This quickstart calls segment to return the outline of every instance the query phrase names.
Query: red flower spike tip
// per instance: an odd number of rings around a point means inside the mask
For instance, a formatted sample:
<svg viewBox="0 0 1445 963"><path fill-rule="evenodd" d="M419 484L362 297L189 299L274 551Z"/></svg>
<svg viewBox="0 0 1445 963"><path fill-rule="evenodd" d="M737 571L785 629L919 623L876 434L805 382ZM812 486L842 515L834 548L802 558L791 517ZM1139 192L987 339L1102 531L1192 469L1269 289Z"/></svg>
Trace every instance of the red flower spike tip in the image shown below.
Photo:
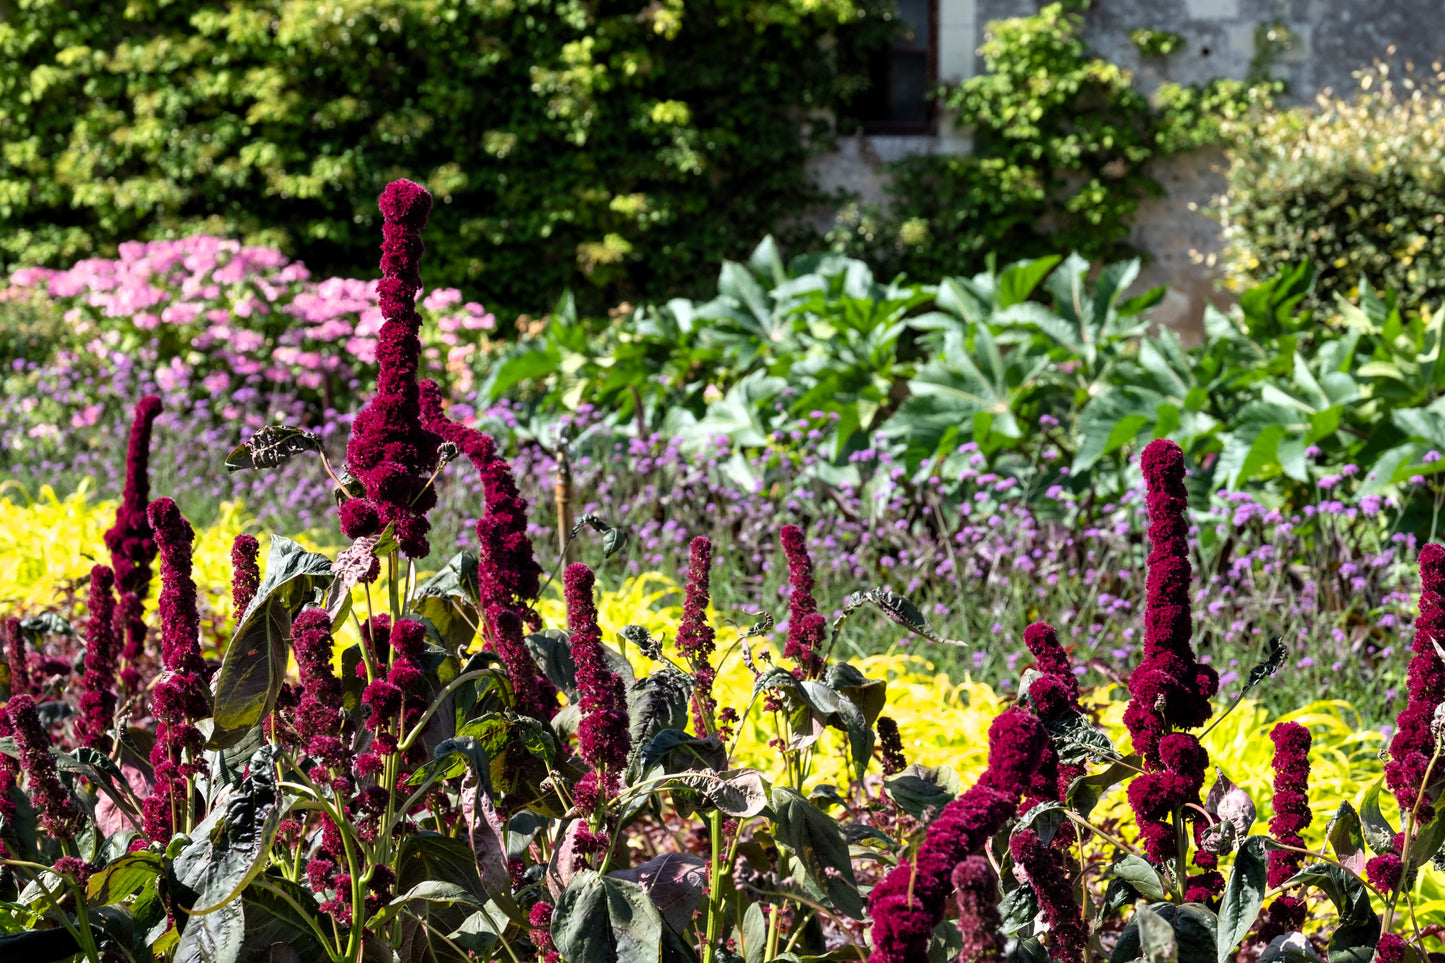
<svg viewBox="0 0 1445 963"><path fill-rule="evenodd" d="M715 675L710 659L715 650L715 633L708 621L707 610L710 600L710 576L712 549L710 540L699 535L690 542L690 554L683 608L683 617L676 636L677 648L688 661L696 681L692 697L692 713L695 732L701 734L709 732L717 705L711 691Z"/></svg>
<svg viewBox="0 0 1445 963"><path fill-rule="evenodd" d="M826 619L818 612L813 592L814 584L813 567L800 527L789 524L780 529L780 540L785 553L791 590L789 597L789 627L783 655L797 663L800 678L808 679L816 676L824 669L819 651L824 643L826 631Z"/></svg>
<svg viewBox="0 0 1445 963"><path fill-rule="evenodd" d="M1396 732L1391 741L1385 771L1387 785L1396 796L1402 811L1409 811L1420 801L1418 818L1423 825L1433 818L1438 787L1445 776L1438 765L1431 775L1432 788L1422 785L1436 744L1431 725L1436 708L1445 700L1445 663L1435 651L1436 645L1445 645L1445 547L1431 543L1421 548L1418 560L1421 588L1411 659L1407 671L1408 702L1397 716Z"/></svg>
<svg viewBox="0 0 1445 963"><path fill-rule="evenodd" d="M431 197L420 185L400 179L387 185L378 203L383 215L382 276L377 288L383 320L376 351L378 367L377 393L355 419L347 450L347 466L364 488L364 498L347 501L341 509L342 531L350 539L376 534L389 523L403 555L420 559L429 553L427 512L435 505L436 491L428 482L437 465L438 436L422 426L418 382L421 348L419 335L421 319L414 306L420 286L419 260L424 249L420 234L431 208Z"/></svg>
<svg viewBox="0 0 1445 963"><path fill-rule="evenodd" d="M116 633L113 572L107 566L97 565L92 568L87 606L89 613L86 629L86 649L79 712L75 725L76 740L83 745L98 749L104 743L111 726L117 704L116 683L116 666L120 648Z"/></svg>
<svg viewBox="0 0 1445 963"><path fill-rule="evenodd" d="M141 399L135 410L127 447L124 488L113 526L103 536L111 557L111 565L120 593L132 592L143 600L149 590L151 568L157 549L147 515L149 500L148 467L153 425L163 407L158 396L148 396Z"/></svg>
<svg viewBox="0 0 1445 963"><path fill-rule="evenodd" d="M608 667L604 658L593 595L594 575L585 564L577 563L568 567L564 574L564 589L571 649L575 665L581 715L578 731L578 744L581 757L596 768L619 772L625 769L630 748L629 723L624 686L621 678Z"/></svg>
<svg viewBox="0 0 1445 963"><path fill-rule="evenodd" d="M259 542L253 535L242 533L234 539L231 554L233 571L232 586L233 607L235 618L239 621L254 597L259 586L261 575L258 563L259 549Z"/></svg>

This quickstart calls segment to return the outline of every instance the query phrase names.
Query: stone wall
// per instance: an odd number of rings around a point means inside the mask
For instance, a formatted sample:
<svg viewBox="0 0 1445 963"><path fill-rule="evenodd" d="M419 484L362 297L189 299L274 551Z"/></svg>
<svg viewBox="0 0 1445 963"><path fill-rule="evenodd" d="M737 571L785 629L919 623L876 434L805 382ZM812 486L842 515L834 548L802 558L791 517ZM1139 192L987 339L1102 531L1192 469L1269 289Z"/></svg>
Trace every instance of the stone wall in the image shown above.
<svg viewBox="0 0 1445 963"><path fill-rule="evenodd" d="M1354 88L1353 72L1382 58L1394 47L1396 64L1413 63L1425 72L1445 54L1445 0L1094 0L1084 20L1085 39L1096 53L1134 71L1139 87L1147 92L1161 82L1202 83L1217 77L1244 78L1258 54L1258 32L1278 23L1288 31L1289 47L1269 59L1271 75L1287 83L1285 102L1308 104L1325 88L1344 94ZM1139 208L1132 242L1151 256L1140 285L1169 284L1172 293L1158 314L1188 336L1198 336L1205 303L1224 303L1212 265L1220 246L1218 227L1203 211L1223 186L1218 152L1207 152L1159 164L1151 173L1167 189L1167 196L1145 201ZM969 149L969 136L942 118L935 137L858 136L845 140L836 153L819 160L814 169L821 186L853 192L866 203L883 202L887 162L909 153L963 152ZM1032 14L1040 8L1039 0L937 0L939 29L937 57L939 80L958 83L982 68L975 53L991 20ZM1182 35L1186 43L1166 58L1142 58L1128 37L1140 26Z"/></svg>

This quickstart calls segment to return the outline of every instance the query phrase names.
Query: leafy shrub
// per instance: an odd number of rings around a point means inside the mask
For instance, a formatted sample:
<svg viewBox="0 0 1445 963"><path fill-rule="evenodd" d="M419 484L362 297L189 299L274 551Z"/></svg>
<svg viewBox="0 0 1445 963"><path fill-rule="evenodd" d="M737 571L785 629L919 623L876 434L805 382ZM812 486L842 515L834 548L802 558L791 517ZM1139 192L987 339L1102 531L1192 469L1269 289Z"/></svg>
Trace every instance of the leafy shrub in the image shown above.
<svg viewBox="0 0 1445 963"><path fill-rule="evenodd" d="M1438 301L1445 292L1439 279L1445 258L1445 212L1437 160L1445 133L1445 103L1436 87L1440 79L1394 78L1384 66L1360 74L1360 86L1352 100L1322 95L1314 111L1302 109L1265 114L1230 148L1226 192L1218 201L1226 242L1226 266L1241 282L1264 280L1299 262L1315 264L1319 273L1310 304L1329 308L1337 296L1353 300L1366 282L1397 291L1412 305Z"/></svg>
<svg viewBox="0 0 1445 963"><path fill-rule="evenodd" d="M132 445L111 563L90 570L83 659L61 619L0 622L9 674L0 757L6 951L38 954L248 962L278 951L339 962L379 954L412 961L558 958L568 963L855 957L883 963L999 947L1012 934L1029 956L1081 961L1096 933L1151 954L1172 941L1217 959L1276 937L1300 945L1305 917L1334 904L1333 954L1405 953L1404 919L1421 919L1420 880L1444 842L1433 716L1444 699L1445 548L1420 550L1422 591L1408 695L1380 782L1336 813L1328 853L1307 848L1310 730L1292 721L1272 728L1275 807L1268 834L1251 834L1257 806L1221 772L1206 797L1207 735L1288 658L1278 639L1222 713L1212 703L1222 677L1195 652L1184 452L1171 441L1153 441L1142 454L1148 517L1142 660L1129 676L1123 749L1086 714L1073 660L1051 626L1035 621L1023 633L1034 667L989 727L987 765L967 789L947 771L909 763L889 707L889 684L839 657L852 620L869 608L932 644L950 644L910 601L879 585L848 596L833 624L819 608L813 562L800 528L779 530L788 576L786 640L780 653L759 639L775 617L719 638L710 610L713 546L705 536L691 541L681 623L668 651L645 624L617 631L647 675L604 643L591 568L573 563L562 577L566 630L548 626L537 606L544 588L512 472L490 438L446 417L436 385L419 381L418 254L430 198L415 184L394 181L385 191L378 390L354 421L344 471L331 465L347 547L333 558L273 535L264 569L255 538L239 537L232 548L235 630L214 668L204 661L193 531L170 497L143 503L145 446ZM425 556L436 474L462 454L482 478L487 510L476 526L477 546L422 581L411 570ZM227 458L240 470L265 470L295 457L326 459L318 441L299 429L272 425ZM730 743L748 718L770 720L777 774L737 766ZM159 561L158 640L147 630L143 583L112 595L117 562L144 570ZM735 656L750 676L746 705L724 704L716 670ZM815 778L832 729L842 761L834 785ZM1121 789L1131 812L1112 816L1098 804ZM608 555L622 543L607 524L592 518ZM1398 799L1398 834L1380 794Z"/></svg>
<svg viewBox="0 0 1445 963"><path fill-rule="evenodd" d="M632 295L686 288L697 279L692 267L726 255L815 202L803 163L829 133L821 118L861 84L865 51L891 29L882 4L720 2L631 6L487 3L476 0L274 0L231 7L191 0L176 3L8 4L0 35L0 266L51 265L115 253L119 242L211 233L299 253L321 274L354 275L372 264L377 223L371 200L397 169L420 171L440 200L432 256L437 287L456 286L507 309L539 310L563 287L575 284L595 307Z"/></svg>
<svg viewBox="0 0 1445 963"><path fill-rule="evenodd" d="M958 156L918 155L893 165L890 208L883 212L848 210L831 237L838 248L864 257L886 274L902 271L915 278L981 270L989 256L1001 264L1070 249L1094 261L1114 261L1134 254L1128 243L1130 220L1140 200L1163 191L1145 168L1148 161L1220 141L1225 121L1240 117L1253 105L1268 104L1273 85L1262 79L1213 81L1202 87L1163 83L1150 99L1135 88L1132 73L1087 51L1080 35L1082 4L1054 2L1032 15L991 22L981 53L984 71L938 94L958 128L972 137L972 151ZM1172 46L1168 35L1136 30L1136 41L1148 54L1165 55Z"/></svg>

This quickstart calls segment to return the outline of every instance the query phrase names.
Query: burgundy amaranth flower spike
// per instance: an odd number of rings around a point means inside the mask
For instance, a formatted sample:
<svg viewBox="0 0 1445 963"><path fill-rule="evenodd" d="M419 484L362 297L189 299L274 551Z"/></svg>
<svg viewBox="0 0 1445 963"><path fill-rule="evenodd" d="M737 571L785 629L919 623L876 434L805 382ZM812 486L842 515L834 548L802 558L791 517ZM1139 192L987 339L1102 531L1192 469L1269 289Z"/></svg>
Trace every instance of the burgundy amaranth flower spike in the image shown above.
<svg viewBox="0 0 1445 963"><path fill-rule="evenodd" d="M1088 930L1068 876L1055 853L1043 843L1033 829L1023 829L1014 834L1010 842L1010 852L1033 886L1046 921L1049 925L1049 943L1050 957L1063 963L1081 963L1088 943Z"/></svg>
<svg viewBox="0 0 1445 963"><path fill-rule="evenodd" d="M884 775L894 775L908 766L899 730L896 721L890 717L880 715L875 723L881 755Z"/></svg>
<svg viewBox="0 0 1445 963"><path fill-rule="evenodd" d="M435 381L425 380L420 385L420 404L423 423L428 429L456 445L469 459L481 477L486 510L475 526L479 544L479 610L485 612L493 604L502 604L513 608L525 618L536 618L530 608L540 594L542 571L536 559L532 542L527 532L527 501L521 497L509 463L497 453L494 440L484 433L448 420L443 414L441 392Z"/></svg>
<svg viewBox="0 0 1445 963"><path fill-rule="evenodd" d="M1040 622L1029 625L1024 632L1025 644L1036 659L1036 667L1041 674L1031 682L1028 691L1029 701L1034 711L1046 725L1062 722L1083 710L1078 700L1079 687L1067 654L1059 643L1053 626ZM1061 763L1051 744L1046 751L1022 806L1024 812L1043 802L1062 801L1071 782L1086 771L1082 765ZM1073 833L1065 826L1055 838L1060 844L1073 839Z"/></svg>
<svg viewBox="0 0 1445 963"><path fill-rule="evenodd" d="M797 526L789 524L782 527L779 537L786 556L791 592L789 598L789 627L783 656L796 661L803 679L815 677L823 668L821 657L818 653L824 642L826 630L826 619L818 612L813 593L814 584L813 567L801 529Z"/></svg>
<svg viewBox="0 0 1445 963"><path fill-rule="evenodd" d="M9 617L0 622L0 633L3 637L5 655L10 671L10 690L13 695L31 693L28 656L20 619L15 617Z"/></svg>
<svg viewBox="0 0 1445 963"><path fill-rule="evenodd" d="M332 668L333 645L331 620L323 608L309 608L298 615L292 626L293 645L300 681L301 698L295 712L295 722L298 734L307 752L337 775L347 769L350 759L350 723L343 711L343 687Z"/></svg>
<svg viewBox="0 0 1445 963"><path fill-rule="evenodd" d="M28 694L11 697L7 707L9 719L20 758L20 766L26 777L29 798L38 815L40 827L49 835L64 839L72 838L82 818L79 807L60 781L56 762L50 751L50 741L40 721L35 702Z"/></svg>
<svg viewBox="0 0 1445 963"><path fill-rule="evenodd" d="M1421 590L1411 658L1407 672L1408 702L1396 717L1397 730L1391 742L1385 772L1387 785L1396 796L1402 811L1409 811L1420 801L1418 818L1423 825L1433 817L1437 791L1430 790L1445 780L1445 768L1437 765L1431 773L1431 786L1423 785L1436 743L1430 726L1436 709L1445 699L1445 663L1434 650L1437 644L1445 644L1445 547L1432 543L1422 546L1419 555Z"/></svg>
<svg viewBox="0 0 1445 963"><path fill-rule="evenodd" d="M952 879L959 911L958 925L962 939L962 946L958 959L970 963L996 963L1004 958L1006 940L1002 932L1003 924L998 905L998 880L985 856L970 856L958 863L953 872Z"/></svg>
<svg viewBox="0 0 1445 963"><path fill-rule="evenodd" d="M424 188L406 179L388 183L378 202L383 215L382 278L377 288L383 318L375 356L379 369L376 394L355 418L347 452L347 467L363 486L365 497L346 501L339 512L343 533L351 539L377 534L390 522L402 554L420 559L429 553L427 512L436 504L436 490L428 482L437 465L438 436L422 427L419 403L420 321L414 302L421 285L418 262L424 249L421 238L433 201Z"/></svg>
<svg viewBox="0 0 1445 963"><path fill-rule="evenodd" d="M111 566L120 593L135 593L141 600L147 595L151 578L151 568L157 549L147 515L150 500L148 469L153 424L163 407L158 396L146 396L137 404L130 432L126 458L124 489L113 526L103 536L111 555Z"/></svg>
<svg viewBox="0 0 1445 963"><path fill-rule="evenodd" d="M695 678L695 685L692 696L692 712L694 729L700 735L712 732L714 728L713 719L717 704L712 695L712 688L716 675L710 659L715 650L715 632L708 622L707 610L710 600L710 575L712 548L710 540L704 536L697 536L691 543L682 619L676 635L677 648L687 660Z"/></svg>
<svg viewBox="0 0 1445 963"><path fill-rule="evenodd" d="M147 518L154 532L161 563L162 592L158 603L164 675L153 688L153 714L158 722L156 742L150 755L155 781L152 794L144 803L144 832L153 841L168 842L176 829L175 818L186 812L188 805L186 778L204 767L202 755L204 741L193 723L211 714L205 663L200 652L196 586L192 576L193 529L170 498L159 498L151 504Z"/></svg>
<svg viewBox="0 0 1445 963"><path fill-rule="evenodd" d="M624 685L621 678L608 667L604 658L593 593L595 576L584 563L574 563L564 572L564 592L571 649L575 665L581 717L578 729L579 753L594 768L617 772L625 770L630 749L629 724Z"/></svg>
<svg viewBox="0 0 1445 963"><path fill-rule="evenodd" d="M1305 847L1301 832L1313 821L1308 796L1310 731L1294 721L1277 724L1270 733L1275 746L1273 761L1274 777L1273 816L1269 824L1270 833L1281 843L1295 847ZM1299 930L1305 921L1307 909L1304 900L1294 895L1281 895L1272 903L1256 939L1267 942L1282 934ZM1267 886L1275 889L1301 869L1302 853L1273 848L1268 855Z"/></svg>
<svg viewBox="0 0 1445 963"><path fill-rule="evenodd" d="M117 703L115 688L119 646L115 631L114 577L110 567L95 564L92 569L87 605L89 613L86 629L86 649L79 712L75 725L75 736L79 744L99 748L105 741L113 720Z"/></svg>
<svg viewBox="0 0 1445 963"><path fill-rule="evenodd" d="M236 536L231 551L231 558L233 570L232 587L233 606L235 618L239 621L252 600L259 586L261 575L258 563L259 549L259 542L253 535L243 533Z"/></svg>
<svg viewBox="0 0 1445 963"><path fill-rule="evenodd" d="M870 914L873 920L871 963L914 963L927 957L927 947L932 931L942 919L952 887L952 869L978 849L1017 813L1018 799L1030 782L1049 737L1040 720L1021 708L1013 707L1000 714L989 727L989 767L972 788L944 807L928 828L914 860L897 866L875 886L869 897Z"/></svg>
<svg viewBox="0 0 1445 963"><path fill-rule="evenodd" d="M1189 587L1192 573L1188 555L1187 497L1182 449L1172 441L1161 438L1148 444L1140 459L1147 486L1148 534L1151 549L1147 561L1144 656L1131 675L1129 686L1132 697L1124 716L1136 749L1149 769L1160 769L1159 740L1172 729L1194 729L1208 720L1213 711L1210 701L1218 689L1218 675L1212 667L1197 662L1191 646L1192 623Z"/></svg>
<svg viewBox="0 0 1445 963"><path fill-rule="evenodd" d="M1193 736L1183 733L1171 733L1160 740L1159 751L1164 767L1162 771L1146 773L1136 776L1129 785L1127 796L1140 827L1140 839L1150 859L1161 863L1177 855L1175 829L1171 821L1175 811L1191 803L1198 804L1208 765L1208 754Z"/></svg>

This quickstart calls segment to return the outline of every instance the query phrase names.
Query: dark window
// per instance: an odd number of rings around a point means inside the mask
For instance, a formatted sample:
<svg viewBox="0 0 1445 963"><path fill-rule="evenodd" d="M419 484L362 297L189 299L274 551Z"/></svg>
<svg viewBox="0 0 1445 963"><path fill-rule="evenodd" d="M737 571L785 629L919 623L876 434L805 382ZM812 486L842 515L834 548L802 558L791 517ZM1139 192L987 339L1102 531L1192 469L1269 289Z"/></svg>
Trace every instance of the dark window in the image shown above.
<svg viewBox="0 0 1445 963"><path fill-rule="evenodd" d="M900 32L889 48L876 54L870 62L870 87L860 100L860 117L867 133L923 134L932 132L933 106L927 96L936 83L937 0L896 0L902 25Z"/></svg>

